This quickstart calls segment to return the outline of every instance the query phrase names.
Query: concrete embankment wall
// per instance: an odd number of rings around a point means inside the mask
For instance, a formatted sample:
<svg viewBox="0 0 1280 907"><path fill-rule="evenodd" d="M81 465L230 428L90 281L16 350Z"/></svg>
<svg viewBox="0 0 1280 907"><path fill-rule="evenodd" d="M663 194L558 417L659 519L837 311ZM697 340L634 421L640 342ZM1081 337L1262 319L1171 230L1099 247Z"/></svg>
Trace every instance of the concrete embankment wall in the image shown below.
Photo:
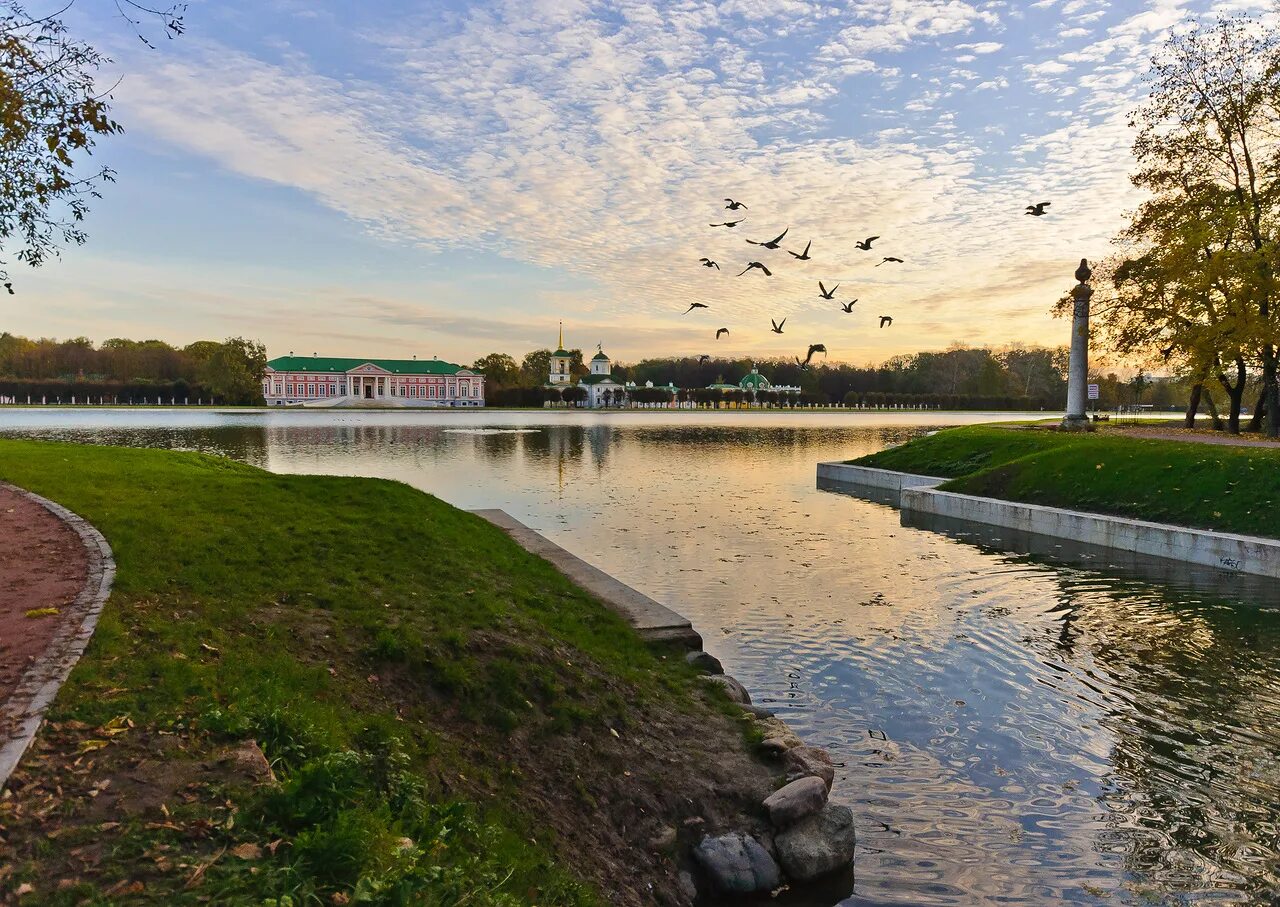
<svg viewBox="0 0 1280 907"><path fill-rule="evenodd" d="M818 477L864 487L901 489L900 508L904 514L924 514L998 527L1108 549L1261 576L1280 578L1280 540L1193 529L1114 516L974 496L939 490L934 486L946 480L839 464L819 464Z"/></svg>
<svg viewBox="0 0 1280 907"><path fill-rule="evenodd" d="M937 486L948 479L866 467L836 462L818 463L818 478L866 487L897 491L907 488Z"/></svg>

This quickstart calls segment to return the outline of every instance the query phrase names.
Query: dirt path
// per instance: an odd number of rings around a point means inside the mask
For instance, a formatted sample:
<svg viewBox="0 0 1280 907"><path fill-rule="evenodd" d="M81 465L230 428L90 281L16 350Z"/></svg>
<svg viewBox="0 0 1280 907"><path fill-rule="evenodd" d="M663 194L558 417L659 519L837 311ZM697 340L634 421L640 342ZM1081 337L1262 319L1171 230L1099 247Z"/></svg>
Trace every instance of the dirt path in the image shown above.
<svg viewBox="0 0 1280 907"><path fill-rule="evenodd" d="M34 659L45 653L60 624L62 612L74 603L85 584L89 557L78 534L68 525L40 504L0 485L0 703L8 698ZM58 609L54 612L42 612L42 609Z"/></svg>
<svg viewBox="0 0 1280 907"><path fill-rule="evenodd" d="M1224 433L1182 429L1174 430L1162 428L1150 429L1139 427L1117 427L1109 429L1113 433L1135 437L1194 443L1201 443L1225 446L1255 447L1280 449L1280 441L1263 439L1245 438Z"/></svg>

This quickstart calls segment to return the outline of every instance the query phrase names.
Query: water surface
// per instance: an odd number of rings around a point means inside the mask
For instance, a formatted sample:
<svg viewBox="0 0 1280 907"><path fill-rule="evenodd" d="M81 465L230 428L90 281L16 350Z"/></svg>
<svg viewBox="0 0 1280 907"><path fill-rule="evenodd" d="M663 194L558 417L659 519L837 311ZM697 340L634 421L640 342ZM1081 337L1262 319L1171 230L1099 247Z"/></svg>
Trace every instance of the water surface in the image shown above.
<svg viewBox="0 0 1280 907"><path fill-rule="evenodd" d="M855 895L847 904L1258 903L1280 885L1280 591L1270 582L1123 558L961 526L907 527L892 506L817 487L815 462L865 454L946 424L1009 417L977 414L592 413L421 413L0 410L0 434L205 450L283 472L367 475L403 480L465 508L501 507L585 559L688 616L729 670L815 744L827 747L841 765L834 794L854 808L859 832Z"/></svg>

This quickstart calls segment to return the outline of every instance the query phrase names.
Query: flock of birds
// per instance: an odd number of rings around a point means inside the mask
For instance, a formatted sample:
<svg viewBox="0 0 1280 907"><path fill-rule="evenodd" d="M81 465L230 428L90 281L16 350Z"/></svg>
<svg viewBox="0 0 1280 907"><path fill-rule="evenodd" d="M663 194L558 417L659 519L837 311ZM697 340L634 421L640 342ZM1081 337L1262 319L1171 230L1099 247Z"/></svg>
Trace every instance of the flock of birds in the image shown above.
<svg viewBox="0 0 1280 907"><path fill-rule="evenodd" d="M773 251L780 249L789 231L789 226L777 236L767 241L745 240L748 244ZM805 358L794 357L797 364L802 370L806 370L816 353L828 354L824 343L809 344ZM736 276L741 277L757 269L765 278L772 277L774 272L764 261L752 260ZM818 296L825 300L835 301L835 294L840 285L835 283L829 290L820 279L818 280ZM1026 207L1025 215L1040 217L1045 215L1051 202L1040 202ZM811 261L812 240L808 240L802 252L784 250L797 261ZM875 242L882 237L873 235L855 243L856 248L865 252L871 251ZM745 217L708 225L713 228L734 229L746 221ZM731 211L748 210L748 205L731 198L724 198L725 209ZM904 264L904 259L894 256L885 256L874 267L879 267L888 264ZM771 318L771 332L783 335L786 316L780 321ZM850 315L859 298L854 298L848 302L837 302L842 312ZM705 256L698 260L702 266L709 269L721 270L719 263ZM890 315L879 315L879 329L892 326L894 318ZM697 309L709 309L708 305L694 301L683 314L687 315ZM716 340L731 333L727 327L719 327L714 334ZM711 356L703 355L699 357L700 364L709 361Z"/></svg>

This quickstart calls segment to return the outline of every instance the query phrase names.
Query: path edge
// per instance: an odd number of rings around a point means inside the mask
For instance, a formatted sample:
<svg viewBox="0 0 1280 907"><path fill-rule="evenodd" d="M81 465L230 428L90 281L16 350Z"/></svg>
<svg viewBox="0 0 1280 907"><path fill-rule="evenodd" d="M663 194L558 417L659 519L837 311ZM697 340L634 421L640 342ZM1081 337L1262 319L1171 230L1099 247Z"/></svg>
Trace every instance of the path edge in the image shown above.
<svg viewBox="0 0 1280 907"><path fill-rule="evenodd" d="M38 732L46 714L61 687L87 647L112 588L116 570L113 553L105 538L92 524L63 506L18 486L0 480L0 487L13 492L43 507L76 532L85 550L87 558L85 583L73 603L64 610L60 625L45 650L25 671L7 702L0 706L0 716L14 722L10 736L0 744L0 791L4 787Z"/></svg>

